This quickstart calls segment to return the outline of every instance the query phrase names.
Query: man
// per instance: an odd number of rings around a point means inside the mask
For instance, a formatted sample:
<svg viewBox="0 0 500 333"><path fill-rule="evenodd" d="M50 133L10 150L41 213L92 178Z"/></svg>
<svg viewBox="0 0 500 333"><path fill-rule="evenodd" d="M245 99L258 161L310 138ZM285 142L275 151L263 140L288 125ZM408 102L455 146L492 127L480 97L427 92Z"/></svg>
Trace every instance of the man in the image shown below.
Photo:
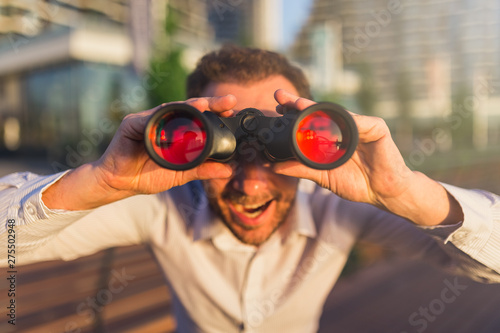
<svg viewBox="0 0 500 333"><path fill-rule="evenodd" d="M17 220L18 250L24 252L21 262L46 260L59 258L70 260L109 247L147 242L151 245L172 292L179 332L316 332L325 298L338 277L355 241L362 238L390 244L404 254L422 257L455 272L461 272L481 281L500 282L500 233L498 197L486 192L465 190L441 184L407 168L384 122L377 118L353 115L360 134L360 142L356 152L347 163L333 170L317 171L294 161L271 164L259 155L250 162L238 156L228 164L209 161L191 170L178 172L161 168L149 158L143 147L144 125L155 109L126 116L107 150L99 160L65 173L43 177L27 174L14 174L0 180L0 212L2 220ZM202 112L208 110L224 117L232 116L239 110L252 106L271 116L292 108L301 110L312 104L308 84L301 72L280 55L256 49L225 47L204 57L188 80L188 103Z"/></svg>

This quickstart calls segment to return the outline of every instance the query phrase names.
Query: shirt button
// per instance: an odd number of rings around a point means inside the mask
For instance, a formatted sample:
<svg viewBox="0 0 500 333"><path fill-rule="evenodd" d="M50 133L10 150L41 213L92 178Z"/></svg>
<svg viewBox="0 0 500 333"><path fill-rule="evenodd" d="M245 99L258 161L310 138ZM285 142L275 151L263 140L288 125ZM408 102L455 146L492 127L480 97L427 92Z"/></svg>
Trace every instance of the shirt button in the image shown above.
<svg viewBox="0 0 500 333"><path fill-rule="evenodd" d="M26 211L29 212L27 213L31 215L35 215L36 211L32 204L27 204Z"/></svg>

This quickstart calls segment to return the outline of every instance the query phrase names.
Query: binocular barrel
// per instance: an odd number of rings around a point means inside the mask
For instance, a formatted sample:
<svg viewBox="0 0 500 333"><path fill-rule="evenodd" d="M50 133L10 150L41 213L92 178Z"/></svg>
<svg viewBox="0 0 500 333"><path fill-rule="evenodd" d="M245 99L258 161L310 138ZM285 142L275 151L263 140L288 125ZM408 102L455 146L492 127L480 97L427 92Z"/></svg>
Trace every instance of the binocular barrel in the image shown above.
<svg viewBox="0 0 500 333"><path fill-rule="evenodd" d="M274 162L295 159L312 168L326 170L340 166L352 156L358 143L358 132L354 121L350 114L340 105L332 103L317 103L302 111L290 110L282 116L274 117L265 116L260 110L248 108L241 111L234 117L220 117L209 111L201 112L189 105L175 102L157 110L148 120L145 131L145 144L147 152L156 163L163 167L174 170L186 170L196 167L208 159L224 162L236 157L245 161L245 156L255 156L255 151L261 151L267 160Z"/></svg>

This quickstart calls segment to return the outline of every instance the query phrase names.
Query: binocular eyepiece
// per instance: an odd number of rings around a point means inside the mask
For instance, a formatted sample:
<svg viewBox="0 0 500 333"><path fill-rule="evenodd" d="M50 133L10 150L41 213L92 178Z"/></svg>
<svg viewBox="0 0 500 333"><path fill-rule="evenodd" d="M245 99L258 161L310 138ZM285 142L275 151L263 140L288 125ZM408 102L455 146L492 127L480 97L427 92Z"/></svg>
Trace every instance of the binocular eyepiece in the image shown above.
<svg viewBox="0 0 500 333"><path fill-rule="evenodd" d="M354 121L350 114L340 105L332 103L319 103L311 106L302 111L289 110L283 116L273 117L266 116L259 110L252 108L243 109L235 117L220 117L209 111L201 112L188 104L174 103L165 106L154 113L147 122L145 133L145 144L147 152L156 163L163 167L174 170L186 170L196 167L208 159L223 162L227 162L236 155L255 154L255 147L262 151L267 160L274 162L296 159L310 167L323 170L336 168L346 162L355 151L358 141L358 132Z"/></svg>

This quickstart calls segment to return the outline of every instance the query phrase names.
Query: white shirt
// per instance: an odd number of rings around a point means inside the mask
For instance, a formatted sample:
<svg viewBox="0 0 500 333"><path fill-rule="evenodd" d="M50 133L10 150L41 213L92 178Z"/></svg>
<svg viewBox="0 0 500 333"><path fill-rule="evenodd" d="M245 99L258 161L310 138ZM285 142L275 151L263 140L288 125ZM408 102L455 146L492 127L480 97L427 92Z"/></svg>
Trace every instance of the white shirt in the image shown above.
<svg viewBox="0 0 500 333"><path fill-rule="evenodd" d="M17 257L21 264L43 260L60 259L69 260L94 253L104 248L142 243L149 243L171 289L179 332L316 332L324 301L339 275L355 242L359 239L375 241L397 249L403 255L424 258L448 270L463 273L479 281L500 282L500 197L487 192L466 190L446 185L447 190L461 203L465 218L459 225L428 228L418 228L406 220L368 205L346 201L308 181L300 181L297 200L286 222L260 247L246 245L237 240L225 225L211 211L200 184L196 182L156 195L135 196L94 210L73 212L47 209L41 200L41 192L63 174L42 177L27 173L18 173L0 179L0 221L16 220ZM0 231L2 244L6 244L7 222ZM6 263L6 247L2 247L2 266Z"/></svg>

